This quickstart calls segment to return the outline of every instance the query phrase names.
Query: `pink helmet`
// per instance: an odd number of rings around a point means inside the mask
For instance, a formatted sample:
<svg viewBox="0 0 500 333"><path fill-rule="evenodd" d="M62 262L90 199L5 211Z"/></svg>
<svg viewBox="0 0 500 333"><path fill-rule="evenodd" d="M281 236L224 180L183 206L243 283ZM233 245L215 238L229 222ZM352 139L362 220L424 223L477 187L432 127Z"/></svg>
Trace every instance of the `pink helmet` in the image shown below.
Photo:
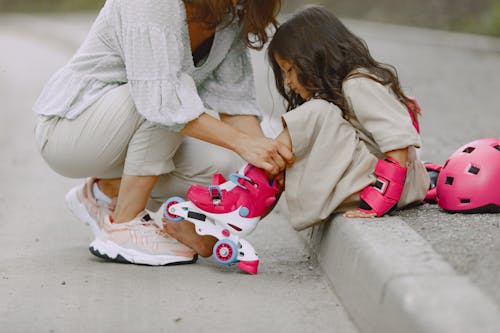
<svg viewBox="0 0 500 333"><path fill-rule="evenodd" d="M451 212L475 213L486 212L500 212L500 139L496 138L484 138L469 143L463 146L450 156L443 167L439 175L436 187L439 207Z"/></svg>

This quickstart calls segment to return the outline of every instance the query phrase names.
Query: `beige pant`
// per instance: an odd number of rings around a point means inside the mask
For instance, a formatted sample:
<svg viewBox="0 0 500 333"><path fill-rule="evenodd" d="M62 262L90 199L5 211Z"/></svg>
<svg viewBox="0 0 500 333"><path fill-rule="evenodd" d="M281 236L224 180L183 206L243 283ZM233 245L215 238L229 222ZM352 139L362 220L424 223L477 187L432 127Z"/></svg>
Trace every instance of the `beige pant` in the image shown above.
<svg viewBox="0 0 500 333"><path fill-rule="evenodd" d="M227 174L238 169L243 162L238 155L229 150L195 139L187 137L146 120L138 113L132 100L127 85L122 85L112 90L75 119L71 120L54 116L50 117L38 116L35 129L35 136L42 157L53 170L66 177L73 178L95 177L103 179L120 178L122 174L133 175L161 175L151 197L160 201L174 195L184 196L189 186L193 184L208 184L215 173Z"/></svg>

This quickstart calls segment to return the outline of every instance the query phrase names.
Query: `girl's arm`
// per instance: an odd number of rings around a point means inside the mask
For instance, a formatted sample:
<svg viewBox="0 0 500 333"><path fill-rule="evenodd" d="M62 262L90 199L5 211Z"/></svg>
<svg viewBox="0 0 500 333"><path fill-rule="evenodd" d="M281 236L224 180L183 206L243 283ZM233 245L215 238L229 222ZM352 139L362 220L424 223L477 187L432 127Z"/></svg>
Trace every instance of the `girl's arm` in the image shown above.
<svg viewBox="0 0 500 333"><path fill-rule="evenodd" d="M394 159L399 162L400 165L402 166L406 166L408 159L408 147L406 147L406 148L394 150L392 151L386 152L385 155Z"/></svg>
<svg viewBox="0 0 500 333"><path fill-rule="evenodd" d="M276 139L281 145L282 143L293 155L293 151L291 137L289 133L288 128L285 126L283 130L278 136ZM285 183L285 173L284 171L282 172L276 176L276 178L281 187L284 187ZM292 156L294 162L294 157L292 154ZM291 167L291 164L287 165Z"/></svg>
<svg viewBox="0 0 500 333"><path fill-rule="evenodd" d="M399 165L405 168L406 170L406 166L408 158L408 147L391 151L385 153L386 157L390 158L394 160L399 163ZM370 213L358 210L352 210L344 213L345 218L346 217L355 218L355 217L366 218L376 217L378 215L375 213Z"/></svg>
<svg viewBox="0 0 500 333"><path fill-rule="evenodd" d="M368 78L352 78L343 83L343 93L350 101L352 109L361 124L371 135L381 151L385 152L385 159L378 162L374 173L380 181L362 190L361 195L373 205L373 209L366 208L371 204L363 205L362 211L351 211L344 214L349 217L367 217L380 216L387 212L392 204L396 204L399 199L398 193L403 189L408 155L408 146L420 147L421 143L419 135L412 123L412 119L408 115L407 108L398 101L390 92L388 88L375 81Z"/></svg>
<svg viewBox="0 0 500 333"><path fill-rule="evenodd" d="M267 171L270 175L277 175L280 171L284 170L285 164L293 164L293 155L289 149L283 144L277 141L262 136L252 125L251 129L247 133L225 122L219 120L203 112L201 116L187 123L181 131L182 134L196 138L231 150L240 155L243 159L252 164ZM254 121L248 119L239 120L243 122L236 126L241 126L241 124Z"/></svg>

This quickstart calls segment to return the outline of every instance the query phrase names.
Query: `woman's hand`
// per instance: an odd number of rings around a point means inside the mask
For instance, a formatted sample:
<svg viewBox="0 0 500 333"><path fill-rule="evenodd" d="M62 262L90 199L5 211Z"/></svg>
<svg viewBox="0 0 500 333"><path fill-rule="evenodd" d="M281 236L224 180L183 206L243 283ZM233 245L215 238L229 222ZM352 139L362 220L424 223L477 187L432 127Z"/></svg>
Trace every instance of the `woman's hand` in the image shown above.
<svg viewBox="0 0 500 333"><path fill-rule="evenodd" d="M225 121L221 121L205 113L197 118L187 123L181 131L181 133L231 150L235 152L248 162L267 171L272 176L277 174L288 166L292 165L294 161L294 157L290 149L283 143L263 136L263 134L256 118L251 116L231 116L233 117L221 116Z"/></svg>
<svg viewBox="0 0 500 333"><path fill-rule="evenodd" d="M236 143L236 147L235 151L244 159L248 162L267 171L270 175L274 176L284 170L287 166L291 166L294 162L294 156L288 147L282 143L269 138L245 135L240 137L240 140Z"/></svg>
<svg viewBox="0 0 500 333"><path fill-rule="evenodd" d="M277 140L273 140L265 137L258 120L255 116L220 114L221 120L239 130L246 135L241 136L235 151L248 162L267 171L270 176L275 176L287 167L293 165L294 158L290 148Z"/></svg>

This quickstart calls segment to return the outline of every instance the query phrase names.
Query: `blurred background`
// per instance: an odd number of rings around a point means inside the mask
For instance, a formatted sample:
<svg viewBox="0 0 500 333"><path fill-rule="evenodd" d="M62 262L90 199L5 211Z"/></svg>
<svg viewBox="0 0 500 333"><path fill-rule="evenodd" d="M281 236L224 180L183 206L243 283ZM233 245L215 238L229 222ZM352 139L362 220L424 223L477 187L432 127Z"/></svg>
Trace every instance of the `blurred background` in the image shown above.
<svg viewBox="0 0 500 333"><path fill-rule="evenodd" d="M333 10L339 16L374 21L455 31L500 36L500 0L375 0L311 0L283 0L283 12L290 12L305 4L321 4ZM61 12L98 10L105 0L0 0L0 13L5 12Z"/></svg>

